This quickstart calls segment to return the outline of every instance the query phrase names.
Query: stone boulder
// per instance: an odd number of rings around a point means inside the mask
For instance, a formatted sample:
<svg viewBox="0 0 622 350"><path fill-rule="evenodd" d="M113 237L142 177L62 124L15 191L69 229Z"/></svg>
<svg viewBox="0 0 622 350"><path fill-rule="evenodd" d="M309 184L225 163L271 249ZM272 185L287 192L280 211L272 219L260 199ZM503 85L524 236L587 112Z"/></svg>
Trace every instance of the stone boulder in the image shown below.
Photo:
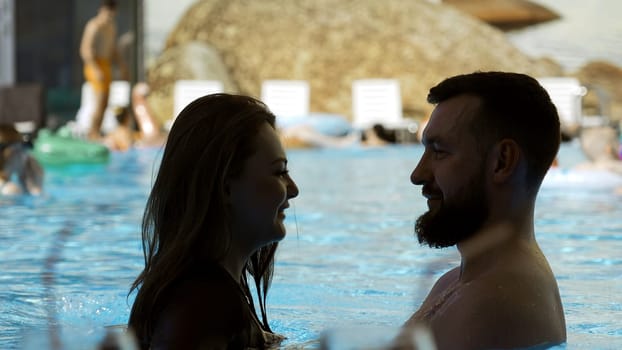
<svg viewBox="0 0 622 350"><path fill-rule="evenodd" d="M163 124L173 116L173 90L175 81L186 79L209 80L217 80L222 81L225 92L238 93L238 88L229 75L229 70L223 62L218 51L205 42L189 41L166 50L156 59L148 74L149 83L152 88L148 97L148 101L157 119Z"/></svg>
<svg viewBox="0 0 622 350"><path fill-rule="evenodd" d="M613 122L618 123L622 122L622 69L612 63L604 61L592 61L584 65L574 74L582 83L588 87L588 93L584 98L584 110L586 114L599 115L604 115L610 118Z"/></svg>
<svg viewBox="0 0 622 350"><path fill-rule="evenodd" d="M218 50L235 86L243 93L256 97L260 96L261 81L269 79L299 79L309 81L311 90L310 103L311 112L340 114L350 119L352 109L351 92L353 80L367 78L393 78L400 82L405 117L425 118L432 109L425 101L429 88L449 76L481 70L498 70L522 72L535 76L562 75L562 70L558 64L549 59L535 59L523 53L509 42L502 32L448 5L421 0L287 0L246 1L242 0L199 0L191 6L168 37L163 56L180 58L175 60L167 60L170 72L175 72L177 63L202 65L202 56L184 57L182 61L180 54L171 54L191 42L202 42ZM155 91L164 90L171 84L172 74L165 76L158 72L164 65L156 65L149 70L150 83ZM171 94L165 91L159 95L163 99L171 99Z"/></svg>

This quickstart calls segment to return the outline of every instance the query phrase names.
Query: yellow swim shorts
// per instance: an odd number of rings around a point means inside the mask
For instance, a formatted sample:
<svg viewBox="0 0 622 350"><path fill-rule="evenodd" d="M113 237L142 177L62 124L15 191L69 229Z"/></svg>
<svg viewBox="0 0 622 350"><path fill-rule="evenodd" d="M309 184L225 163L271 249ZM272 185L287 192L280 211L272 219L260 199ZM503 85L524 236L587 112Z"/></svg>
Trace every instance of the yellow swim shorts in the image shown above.
<svg viewBox="0 0 622 350"><path fill-rule="evenodd" d="M109 92L110 86L112 79L112 72L111 63L109 60L101 59L96 59L95 63L99 69L102 73L102 80L98 80L96 76L94 64L84 64L84 75L86 79L91 85L95 92Z"/></svg>

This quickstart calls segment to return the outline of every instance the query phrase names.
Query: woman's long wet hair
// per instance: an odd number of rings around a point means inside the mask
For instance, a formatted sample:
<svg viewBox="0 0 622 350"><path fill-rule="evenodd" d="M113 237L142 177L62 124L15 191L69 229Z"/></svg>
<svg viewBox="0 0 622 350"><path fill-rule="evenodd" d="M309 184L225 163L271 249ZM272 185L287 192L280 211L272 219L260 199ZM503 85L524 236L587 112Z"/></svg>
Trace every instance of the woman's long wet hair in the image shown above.
<svg viewBox="0 0 622 350"><path fill-rule="evenodd" d="M0 124L0 178L6 180L10 177L10 174L4 172L5 163L7 160L4 156L4 149L8 146L15 143L21 143L23 139L21 135L17 130L12 124Z"/></svg>
<svg viewBox="0 0 622 350"><path fill-rule="evenodd" d="M247 96L224 94L211 94L195 100L180 112L170 131L157 176L145 208L142 224L143 251L145 260L145 267L131 286L130 293L138 291L130 314L129 325L141 343L149 343L158 315L162 310L163 296L172 283L196 264L208 259L217 263L226 255L231 243L230 223L232 218L226 202L225 181L241 174L244 161L254 153L256 136L261 126L267 122L274 128L275 118L262 102ZM266 295L271 283L277 242L257 250L247 262L240 283L253 313L257 315L247 276L253 279L259 303L263 329L271 332L266 315Z"/></svg>

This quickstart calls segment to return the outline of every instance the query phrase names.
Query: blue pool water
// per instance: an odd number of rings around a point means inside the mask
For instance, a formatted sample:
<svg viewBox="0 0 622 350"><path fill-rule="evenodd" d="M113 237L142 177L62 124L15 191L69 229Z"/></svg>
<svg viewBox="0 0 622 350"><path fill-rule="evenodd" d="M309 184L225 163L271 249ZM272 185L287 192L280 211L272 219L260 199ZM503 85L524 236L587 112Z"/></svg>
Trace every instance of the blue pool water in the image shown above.
<svg viewBox="0 0 622 350"><path fill-rule="evenodd" d="M419 246L413 235L413 220L427 208L418 188L410 184L409 176L422 151L419 145L370 149L318 150L289 151L290 169L301 190L300 196L294 200L286 221L288 232L278 251L275 278L269 297L269 316L274 330L288 336L287 345L305 344L310 348L317 348L316 340L323 330L351 327L395 328L407 319L421 301L436 278L459 260L455 249L436 250ZM113 154L109 164L47 169L44 197L0 198L0 349L40 348L50 334L58 334L64 349L92 348L103 335L104 326L126 323L133 296L127 296L128 288L143 265L139 228L142 212L159 156L156 150L136 150L126 153ZM537 237L557 276L565 308L569 343L563 349L620 349L622 345L622 197L613 188L622 185L621 179L601 174L584 174L560 170L547 179L539 197L536 210ZM576 144L565 144L560 153L561 165L570 166L583 160Z"/></svg>

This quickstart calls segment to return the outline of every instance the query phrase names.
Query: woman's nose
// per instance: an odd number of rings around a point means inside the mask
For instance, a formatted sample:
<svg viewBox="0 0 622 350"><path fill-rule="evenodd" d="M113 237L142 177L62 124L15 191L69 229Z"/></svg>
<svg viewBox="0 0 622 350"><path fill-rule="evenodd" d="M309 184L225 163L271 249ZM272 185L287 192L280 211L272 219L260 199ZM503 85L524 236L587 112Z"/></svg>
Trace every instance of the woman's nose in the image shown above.
<svg viewBox="0 0 622 350"><path fill-rule="evenodd" d="M299 192L298 186L296 184L292 178L288 176L287 193L287 198L294 198L298 196Z"/></svg>

